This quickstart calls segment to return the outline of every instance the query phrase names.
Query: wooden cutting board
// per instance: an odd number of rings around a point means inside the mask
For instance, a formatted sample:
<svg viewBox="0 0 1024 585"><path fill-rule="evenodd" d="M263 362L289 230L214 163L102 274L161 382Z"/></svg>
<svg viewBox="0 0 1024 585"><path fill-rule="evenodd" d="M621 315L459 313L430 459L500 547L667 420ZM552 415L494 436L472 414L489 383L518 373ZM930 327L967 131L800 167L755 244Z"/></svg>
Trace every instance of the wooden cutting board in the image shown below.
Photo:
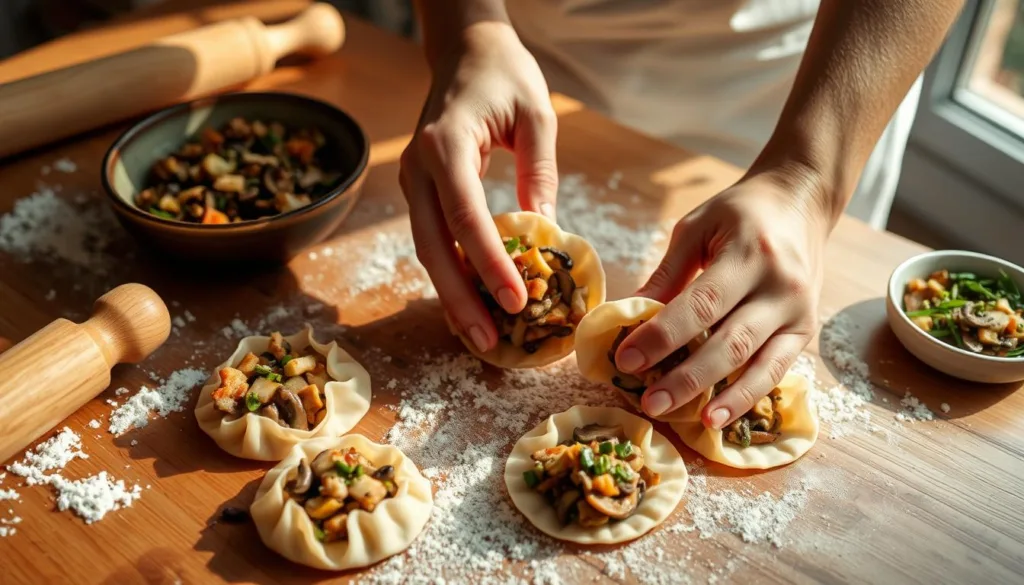
<svg viewBox="0 0 1024 585"><path fill-rule="evenodd" d="M187 308L195 317L140 367L115 368L112 389L63 422L81 434L89 460L73 462L76 475L104 471L151 488L133 505L89 526L69 513L54 512L51 491L44 487L19 488L23 501L10 505L23 520L16 535L0 539L1 583L186 583L347 581L360 574L334 576L294 566L261 546L252 527L212 522L223 505L247 506L267 465L233 459L220 451L197 427L190 408L119 438L88 427L89 421L108 414L115 388L149 385L148 372L165 375L186 366L212 368L235 346L221 331L235 314L250 325L266 317L272 307L323 305L314 315L289 317L294 323L306 317L331 330L374 376L374 406L356 430L377 441L394 422L398 388L415 383L415 364L426 349L458 354L461 345L445 333L435 300L418 300L415 294L348 295L345 262L327 263L304 255L279 272L250 275L226 281L174 271L136 253L130 243L112 253L119 269L105 276L81 276L71 266L41 262L27 264L0 253L0 335L18 341L58 316L83 316L99 291L123 279L145 283L161 294L178 317ZM702 540L696 532L670 535L665 557L692 558L696 574L708 576L707 565L731 567L728 578L740 582L1011 583L1024 573L1024 500L1024 396L1014 387L982 387L959 383L925 368L903 350L885 324L882 297L889 272L902 260L924 248L892 235L874 232L860 222L844 218L828 246L822 311L848 316L858 327L851 341L856 354L867 363L880 400L870 408L873 420L888 431L829 439L828 424L813 451L789 470L744 474L709 464L709 474L729 478L732 488L781 493L787 472L812 468L831 471L837 497L812 496L788 529L830 546L781 547L745 543L730 533ZM380 234L400 233L407 213L397 185L397 159L407 141L429 81L418 49L348 16L349 34L344 54L308 66L283 68L251 86L302 92L338 104L362 122L373 143L372 168L357 213L330 241L310 251L359 248ZM622 128L566 99L556 100L560 115L559 162L562 173L584 173L595 191L621 170L620 187L608 196L646 218L674 219L737 179L740 171L712 158L694 155ZM61 65L71 59L122 49L155 34L165 34L242 12L285 16L304 2L254 2L208 9L202 0L169 1L160 11L189 8L168 17L147 16L59 41L0 64L0 80ZM0 167L0 215L42 182L63 184L62 196L99 199L99 160L114 134L107 132L54 147ZM608 577L601 563L575 549L564 549L557 560L581 582L635 582L634 577ZM940 420L896 426L892 411L907 390L931 406ZM627 296L641 279L612 265L608 298ZM78 172L42 176L39 170L64 156L78 163ZM492 176L502 178L510 159L502 157L492 163ZM823 364L817 370L825 386L835 379ZM684 459L693 462L697 455L680 446ZM527 568L515 563L508 570L521 575ZM807 352L817 354L820 340L814 339ZM952 406L948 415L937 411L942 402Z"/></svg>

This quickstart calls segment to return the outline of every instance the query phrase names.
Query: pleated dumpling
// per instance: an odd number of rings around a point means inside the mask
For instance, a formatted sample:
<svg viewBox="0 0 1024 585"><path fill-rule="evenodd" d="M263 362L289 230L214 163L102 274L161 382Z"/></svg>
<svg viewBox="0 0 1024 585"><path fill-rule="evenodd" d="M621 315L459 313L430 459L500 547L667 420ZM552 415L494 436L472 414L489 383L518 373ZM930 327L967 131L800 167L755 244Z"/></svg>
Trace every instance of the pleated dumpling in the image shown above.
<svg viewBox="0 0 1024 585"><path fill-rule="evenodd" d="M618 408L576 406L566 411L553 415L522 437L514 446L505 467L505 483L514 504L535 527L554 538L584 544L615 544L639 538L661 523L673 512L683 496L688 478L683 460L670 442L654 430L650 422Z"/></svg>
<svg viewBox="0 0 1024 585"><path fill-rule="evenodd" d="M548 365L570 354L574 347L576 327L583 316L603 302L606 294L605 273L594 248L582 237L564 231L542 215L530 212L516 212L497 215L493 219L507 251L513 258L525 281L530 301L519 315L507 314L487 292L481 292L486 307L491 313L498 331L499 339L494 349L480 354L473 342L449 324L473 355L495 366L506 368L529 368ZM475 272L467 260L467 266L476 279ZM487 291L478 283L480 291Z"/></svg>
<svg viewBox="0 0 1024 585"><path fill-rule="evenodd" d="M805 454L816 442L819 429L819 422L811 394L810 382L804 376L789 372L771 393L758 402L752 410L723 430L710 429L704 426L700 414L717 390L711 389L695 400L681 408L685 421L670 423L673 429L685 444L706 458L735 468L756 469L767 469L791 463ZM715 387L720 391L739 376L735 374Z"/></svg>
<svg viewBox="0 0 1024 585"><path fill-rule="evenodd" d="M655 300L642 297L632 297L604 303L588 313L581 322L576 333L576 355L578 367L582 376L591 381L615 387L637 411L642 412L641 397L648 387L664 373L670 370L680 363L700 346L706 338L706 334L701 335L663 360L659 364L636 376L619 372L614 363L614 356L620 342L640 324L654 317L665 305ZM686 420L681 408L654 419L666 422Z"/></svg>
<svg viewBox="0 0 1024 585"><path fill-rule="evenodd" d="M312 327L308 326L292 336L252 336L243 338L234 353L218 367L208 383L202 388L194 413L200 427L224 450L237 457L267 461L280 461L298 441L323 436L335 437L350 431L369 410L371 399L370 377L367 371L334 342L324 346L314 339Z"/></svg>
<svg viewBox="0 0 1024 585"><path fill-rule="evenodd" d="M338 571L369 566L407 549L424 528L431 514L433 505L431 484L397 447L373 443L359 433L341 437L327 437L305 441L294 446L285 459L267 473L249 510L261 539L266 546L294 562L321 569Z"/></svg>

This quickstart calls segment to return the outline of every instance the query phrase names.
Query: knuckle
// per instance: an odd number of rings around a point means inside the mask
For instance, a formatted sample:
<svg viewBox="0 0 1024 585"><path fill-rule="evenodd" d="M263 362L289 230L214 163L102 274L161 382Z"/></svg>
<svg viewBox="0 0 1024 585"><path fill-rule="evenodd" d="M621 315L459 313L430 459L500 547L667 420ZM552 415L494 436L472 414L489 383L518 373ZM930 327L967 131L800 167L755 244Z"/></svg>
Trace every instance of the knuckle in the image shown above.
<svg viewBox="0 0 1024 585"><path fill-rule="evenodd" d="M737 388L739 397L742 402L743 410L744 412L755 405L759 399L755 394L755 393L749 385L745 385Z"/></svg>
<svg viewBox="0 0 1024 585"><path fill-rule="evenodd" d="M767 360L765 367L767 373L773 387L779 384L789 370L790 360L788 355L773 356Z"/></svg>
<svg viewBox="0 0 1024 585"><path fill-rule="evenodd" d="M537 106L528 108L524 113L527 118L542 127L549 129L553 129L557 124L557 116L553 108L547 105Z"/></svg>
<svg viewBox="0 0 1024 585"><path fill-rule="evenodd" d="M706 283L701 286L695 287L691 294L691 309L701 327L705 328L709 327L716 322L718 316L722 305L722 295L717 285L710 283Z"/></svg>
<svg viewBox="0 0 1024 585"><path fill-rule="evenodd" d="M697 393L702 390L702 376L696 368L690 367L688 368L678 368L672 373L674 374L669 381L670 387L681 401L687 401Z"/></svg>
<svg viewBox="0 0 1024 585"><path fill-rule="evenodd" d="M750 325L744 324L740 324L727 333L724 340L725 352L731 366L735 367L745 363L748 358L753 354L757 338Z"/></svg>
<svg viewBox="0 0 1024 585"><path fill-rule="evenodd" d="M665 289L671 285L671 270L663 261L651 275L648 280L647 289Z"/></svg>
<svg viewBox="0 0 1024 585"><path fill-rule="evenodd" d="M467 237L474 232L479 222L477 215L473 207L464 202L457 202L452 204L445 214L446 219L453 234L458 241L464 244Z"/></svg>
<svg viewBox="0 0 1024 585"><path fill-rule="evenodd" d="M435 158L445 150L448 139L444 126L438 123L430 123L423 126L419 133L418 142L420 153L425 156Z"/></svg>

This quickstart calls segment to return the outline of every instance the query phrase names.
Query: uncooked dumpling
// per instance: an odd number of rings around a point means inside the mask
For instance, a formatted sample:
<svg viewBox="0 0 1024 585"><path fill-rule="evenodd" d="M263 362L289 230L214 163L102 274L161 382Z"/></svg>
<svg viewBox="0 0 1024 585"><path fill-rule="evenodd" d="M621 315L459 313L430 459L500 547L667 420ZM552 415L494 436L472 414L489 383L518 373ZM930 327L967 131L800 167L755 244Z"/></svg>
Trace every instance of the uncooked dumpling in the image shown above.
<svg viewBox="0 0 1024 585"><path fill-rule="evenodd" d="M724 430L709 429L703 425L700 414L712 397L714 389L705 392L701 397L682 408L685 421L670 424L684 443L708 459L736 468L766 469L790 463L804 455L816 442L819 429L819 423L810 392L810 384L804 376L789 372L776 388L749 412ZM735 380L735 375L730 377L729 382Z"/></svg>
<svg viewBox="0 0 1024 585"><path fill-rule="evenodd" d="M582 237L563 231L554 223L543 216L532 212L516 212L494 216L494 222L508 252L512 256L524 278L529 298L526 308L519 315L508 315L487 292L481 293L485 304L495 321L499 337L497 345L487 353L480 353L471 339L458 332L450 321L449 326L475 357L502 368L529 368L548 365L570 354L574 348L576 327L583 316L605 300L605 274L594 248ZM474 268L467 262L467 268L475 275Z"/></svg>
<svg viewBox="0 0 1024 585"><path fill-rule="evenodd" d="M514 504L535 527L554 538L584 544L614 544L636 539L660 524L675 510L685 491L688 476L682 458L667 439L654 431L651 423L620 408L576 406L566 411L553 415L521 438L513 448L505 468L505 483Z"/></svg>
<svg viewBox="0 0 1024 585"><path fill-rule="evenodd" d="M324 346L314 339L312 328L307 325L305 329L291 336L252 336L243 338L234 353L218 367L208 383L202 388L194 413L200 427L224 450L237 457L267 461L280 461L298 441L323 436L338 436L352 429L369 410L371 399L370 377L367 371L334 342ZM250 363L257 356L267 364Z"/></svg>
<svg viewBox="0 0 1024 585"><path fill-rule="evenodd" d="M304 441L294 446L285 459L267 473L249 510L261 539L268 547L294 562L321 569L338 571L368 566L406 550L424 528L431 514L433 502L431 485L408 458L396 447L373 443L362 435L353 434L342 437L328 437Z"/></svg>
<svg viewBox="0 0 1024 585"><path fill-rule="evenodd" d="M702 334L655 366L636 376L617 371L613 360L619 342L639 324L653 318L665 305L655 300L642 297L632 297L603 303L585 316L578 327L576 335L576 354L578 367L582 376L591 381L615 387L637 411L642 412L641 398L645 390L664 373L672 369L701 345L707 335ZM666 414L652 418L670 423L686 419L680 408Z"/></svg>

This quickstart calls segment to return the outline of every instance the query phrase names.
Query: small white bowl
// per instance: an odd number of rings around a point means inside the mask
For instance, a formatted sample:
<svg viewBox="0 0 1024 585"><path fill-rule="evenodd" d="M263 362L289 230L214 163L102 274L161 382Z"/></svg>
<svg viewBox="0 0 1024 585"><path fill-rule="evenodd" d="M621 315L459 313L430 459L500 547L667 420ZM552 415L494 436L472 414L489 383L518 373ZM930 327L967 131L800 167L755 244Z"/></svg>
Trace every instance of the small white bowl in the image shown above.
<svg viewBox="0 0 1024 585"><path fill-rule="evenodd" d="M978 354L958 348L932 336L915 325L903 311L903 297L907 280L916 277L925 278L936 270L948 269L952 272L970 272L982 277L997 278L1001 268L1015 282L1020 289L1024 290L1024 269L1002 259L978 253L956 250L940 250L920 254L901 263L893 272L889 279L886 307L888 322L895 335L909 352L928 365L951 376L974 382L991 383L1008 383L1024 380L1024 357L1003 358Z"/></svg>

